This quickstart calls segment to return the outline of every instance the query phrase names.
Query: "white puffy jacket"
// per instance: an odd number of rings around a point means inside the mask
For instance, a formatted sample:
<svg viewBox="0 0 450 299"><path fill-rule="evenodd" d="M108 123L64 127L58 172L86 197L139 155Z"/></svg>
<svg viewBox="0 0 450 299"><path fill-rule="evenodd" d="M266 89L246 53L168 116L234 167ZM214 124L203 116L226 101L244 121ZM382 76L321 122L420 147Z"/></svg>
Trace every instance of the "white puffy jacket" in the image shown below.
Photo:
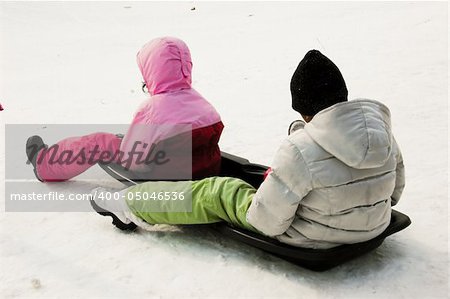
<svg viewBox="0 0 450 299"><path fill-rule="evenodd" d="M403 162L399 148L392 135L389 109L381 103L373 100L359 99L351 101L339 103L320 112L314 116L313 120L291 135L283 142L276 155L270 173L258 190L247 213L247 221L265 235L276 237L279 241L296 246L314 248L329 248L343 244L357 243L371 239L383 232L390 222L391 206L397 203L403 190L405 181Z"/></svg>

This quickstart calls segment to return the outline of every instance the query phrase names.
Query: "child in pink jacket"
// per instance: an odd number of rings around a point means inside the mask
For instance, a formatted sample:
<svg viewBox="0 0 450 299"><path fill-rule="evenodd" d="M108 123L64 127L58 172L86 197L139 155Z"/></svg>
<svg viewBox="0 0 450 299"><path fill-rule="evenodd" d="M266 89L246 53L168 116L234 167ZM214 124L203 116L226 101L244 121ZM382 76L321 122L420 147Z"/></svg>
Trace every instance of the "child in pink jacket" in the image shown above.
<svg viewBox="0 0 450 299"><path fill-rule="evenodd" d="M101 162L110 153L109 160L123 164L127 157L127 153L137 148L148 152L151 145L161 144L164 140L173 140L173 136L189 135L189 145L193 156L185 161L192 161L192 178L197 179L219 174L221 157L218 143L223 127L220 116L211 104L207 101L195 90L191 86L192 62L190 52L186 44L180 39L169 37L156 38L145 45L137 54L137 62L150 96L138 109L130 126L123 139L111 133L94 133L86 136L66 138L50 148L45 144L39 136L33 136L28 139L26 147L27 156L34 169L37 178L42 181L64 181L70 179L83 172L97 162ZM71 152L76 159L70 163L54 163L63 160L64 152ZM139 170L139 166L135 162L123 166L129 167L133 170ZM88 159L76 155L82 153L96 153ZM178 142L171 142L174 147Z"/></svg>

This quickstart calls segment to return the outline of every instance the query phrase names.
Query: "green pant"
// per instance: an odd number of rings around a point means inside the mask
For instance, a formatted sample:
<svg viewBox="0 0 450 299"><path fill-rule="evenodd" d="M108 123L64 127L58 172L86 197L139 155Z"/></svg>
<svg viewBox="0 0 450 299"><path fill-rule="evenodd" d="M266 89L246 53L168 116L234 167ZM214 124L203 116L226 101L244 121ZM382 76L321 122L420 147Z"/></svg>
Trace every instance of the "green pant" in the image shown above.
<svg viewBox="0 0 450 299"><path fill-rule="evenodd" d="M246 221L246 214L256 190L256 189L247 183L239 179L227 177L212 177L201 180L189 182L148 182L128 188L126 192L127 202L130 209L136 216L151 224L205 224L225 221L239 227L254 231L257 231ZM177 207L175 201L155 200L147 200L137 199L144 194L147 196L153 194L154 199L159 195L166 193L175 194L179 194L182 192L190 193L192 200L192 210L181 212L174 212ZM158 203L158 207L154 206Z"/></svg>

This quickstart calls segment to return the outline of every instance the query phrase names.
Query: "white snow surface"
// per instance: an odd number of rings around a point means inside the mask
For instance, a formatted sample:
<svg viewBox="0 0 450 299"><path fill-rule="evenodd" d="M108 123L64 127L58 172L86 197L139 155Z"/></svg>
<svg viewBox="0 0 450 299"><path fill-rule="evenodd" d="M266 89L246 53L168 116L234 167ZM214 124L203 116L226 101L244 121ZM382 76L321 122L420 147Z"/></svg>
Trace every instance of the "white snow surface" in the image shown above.
<svg viewBox="0 0 450 299"><path fill-rule="evenodd" d="M448 7L446 2L317 2L167 2L0 2L0 103L6 108L1 113L0 195L2 210L0 217L0 298L94 298L103 297L148 298L270 297L277 298L448 298ZM158 226L151 232L123 233L112 227L109 218L86 212L20 213L5 212L5 131L4 124L128 124L136 108L146 96L140 91L141 78L134 58L139 48L150 39L165 35L181 37L190 46L194 63L194 87L208 99L222 115L225 128L220 144L223 150L246 157L253 162L268 164L285 136L290 121L300 117L290 107L289 80L299 61L310 48L319 49L339 66L346 80L350 98L364 97L383 101L391 110L394 133L404 155L407 186L396 209L410 216L413 223L408 229L387 239L376 251L321 274L309 271L217 234L205 227ZM94 186L81 178L59 184L43 184L40 191L89 192ZM97 168L98 175L105 178L105 185L118 186Z"/></svg>

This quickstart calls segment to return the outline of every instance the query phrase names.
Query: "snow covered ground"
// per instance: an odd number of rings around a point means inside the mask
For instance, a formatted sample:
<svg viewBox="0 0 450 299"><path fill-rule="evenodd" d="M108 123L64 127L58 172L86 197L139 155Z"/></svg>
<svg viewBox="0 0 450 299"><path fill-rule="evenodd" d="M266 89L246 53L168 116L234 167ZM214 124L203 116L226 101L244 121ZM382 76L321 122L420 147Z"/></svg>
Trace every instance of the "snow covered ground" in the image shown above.
<svg viewBox="0 0 450 299"><path fill-rule="evenodd" d="M62 2L50 3L0 2L0 103L6 108L1 113L0 195L2 210L0 217L0 298L83 297L172 298L196 297L387 298L448 298L448 80L448 3L297 2L281 3L264 2L240 3L172 2L168 3L120 2L84 3ZM147 40L162 35L172 35L184 39L190 47L194 61L194 86L220 110L226 127L221 142L222 149L247 157L254 162L269 164L291 121L299 116L290 109L289 80L298 62L310 48L319 49L339 66L347 82L350 98L367 97L382 101L392 109L394 132L403 152L407 174L407 187L397 209L411 217L413 223L406 231L389 238L377 251L324 273L314 273L220 236L203 227L180 228L165 226L157 227L154 232L124 234L113 228L108 220L93 213L4 213L5 124L37 123L42 124L127 124L143 96L140 90L140 76L135 61L135 53ZM56 185L40 185L40 191L87 192L94 186L82 180ZM105 176L97 169L91 169L90 175Z"/></svg>

